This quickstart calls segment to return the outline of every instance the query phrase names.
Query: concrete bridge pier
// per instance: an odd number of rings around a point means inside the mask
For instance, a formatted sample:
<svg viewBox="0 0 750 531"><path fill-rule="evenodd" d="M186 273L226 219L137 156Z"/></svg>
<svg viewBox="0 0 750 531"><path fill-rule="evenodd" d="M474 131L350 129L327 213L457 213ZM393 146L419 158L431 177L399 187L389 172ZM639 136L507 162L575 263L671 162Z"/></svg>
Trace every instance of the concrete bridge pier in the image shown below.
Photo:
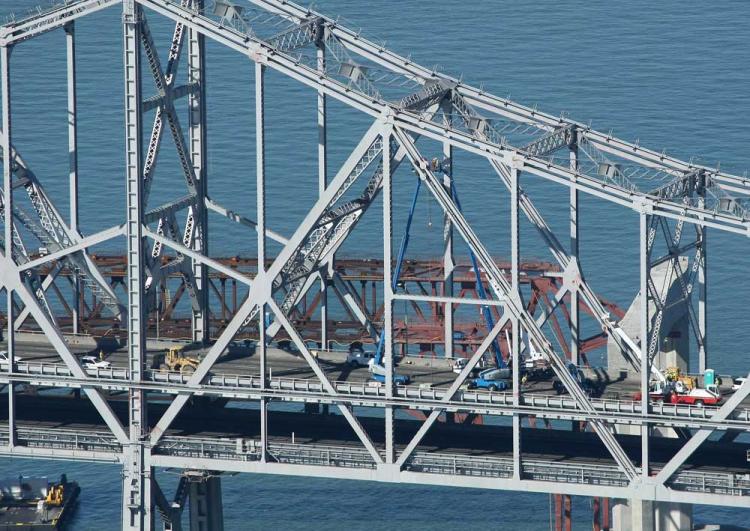
<svg viewBox="0 0 750 531"><path fill-rule="evenodd" d="M190 531L224 531L221 480L220 476L199 476L190 478L189 490L188 494Z"/></svg>
<svg viewBox="0 0 750 531"><path fill-rule="evenodd" d="M659 296L665 303L660 327L658 331L659 337L653 363L661 369L672 366L678 367L684 372L688 371L689 351L689 318L686 306L683 301L680 279L673 263L667 262L651 268L650 274L654 284L659 290ZM613 531L636 531L692 531L692 505L666 502L654 502L639 500L613 500L612 515ZM641 307L641 293L638 293L626 314L619 324L627 334L638 342L641 341L640 317ZM619 369L627 369L628 364L615 342L610 338L608 345L608 368L613 372ZM649 299L649 329L652 333L658 312L654 301ZM640 435L640 428L635 426L617 425L616 432L623 434ZM674 438L678 436L672 428L653 428L651 433L664 437ZM686 257L679 257L680 269L683 273L689 269Z"/></svg>
<svg viewBox="0 0 750 531"><path fill-rule="evenodd" d="M640 500L615 500L612 510L612 531L692 531L693 505L668 502L655 502Z"/></svg>

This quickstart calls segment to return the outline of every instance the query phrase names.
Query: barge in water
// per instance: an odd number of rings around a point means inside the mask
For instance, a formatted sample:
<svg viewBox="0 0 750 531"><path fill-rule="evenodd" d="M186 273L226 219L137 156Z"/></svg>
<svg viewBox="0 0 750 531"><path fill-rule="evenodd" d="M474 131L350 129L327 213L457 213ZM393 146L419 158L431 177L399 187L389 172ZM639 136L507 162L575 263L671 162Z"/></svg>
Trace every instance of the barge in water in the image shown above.
<svg viewBox="0 0 750 531"><path fill-rule="evenodd" d="M45 477L36 478L19 476L18 478L7 480L0 480L0 531L12 530L17 531L47 531L60 530L75 510L76 504L80 489L76 482L68 482L64 473L59 482L51 482Z"/></svg>

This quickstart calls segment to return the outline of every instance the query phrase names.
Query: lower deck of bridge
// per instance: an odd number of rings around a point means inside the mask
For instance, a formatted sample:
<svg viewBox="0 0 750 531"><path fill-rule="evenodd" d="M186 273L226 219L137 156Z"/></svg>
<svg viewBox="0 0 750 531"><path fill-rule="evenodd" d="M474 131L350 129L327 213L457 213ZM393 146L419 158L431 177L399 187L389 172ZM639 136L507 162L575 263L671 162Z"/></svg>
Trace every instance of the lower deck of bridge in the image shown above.
<svg viewBox="0 0 750 531"><path fill-rule="evenodd" d="M252 402L231 402L195 399L177 417L166 435L215 439L260 439L260 424L259 411ZM331 409L331 414L302 412L302 406L278 403L268 411L269 441L336 446L357 446L361 443L346 420ZM512 457L512 431L509 426L500 424L468 425L437 422L419 446L420 451L446 453L472 457ZM96 411L87 399L68 396L37 396L19 395L16 404L17 423L20 428L60 428L84 433L106 431L106 427ZM614 464L608 452L596 435L587 431L572 431L569 423L559 423L557 429L522 429L522 453L526 458L568 462L575 461L594 464ZM744 443L708 441L687 462L687 468L705 471L748 473L746 455L750 445ZM357 407L356 412L360 422L378 448L385 449L384 421L381 412ZM684 443L684 439L652 436L650 446L652 467L668 461ZM395 424L395 441L397 450L406 446L421 424L418 419L405 414L398 417ZM619 441L637 466L640 460L641 440L639 436L618 435ZM126 422L127 412L126 402L113 400L109 402L121 421ZM152 402L149 407L149 415L154 423L165 410L165 402ZM7 397L0 398L1 422L7 427Z"/></svg>

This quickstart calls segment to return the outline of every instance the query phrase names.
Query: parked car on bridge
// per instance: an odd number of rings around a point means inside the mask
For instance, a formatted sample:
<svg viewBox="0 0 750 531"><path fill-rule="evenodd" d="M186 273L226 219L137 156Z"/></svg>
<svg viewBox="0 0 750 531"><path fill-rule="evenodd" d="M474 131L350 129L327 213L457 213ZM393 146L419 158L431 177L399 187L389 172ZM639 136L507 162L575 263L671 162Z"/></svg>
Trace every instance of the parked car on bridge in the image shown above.
<svg viewBox="0 0 750 531"><path fill-rule="evenodd" d="M487 389L490 391L507 390L510 386L507 380L512 376L509 368L491 368L480 372L478 377L470 380L468 385L469 389L474 389L478 388Z"/></svg>
<svg viewBox="0 0 750 531"><path fill-rule="evenodd" d="M374 358L374 353L361 350L350 350L347 356L346 362L351 366L356 367L366 367L369 365L369 361Z"/></svg>
<svg viewBox="0 0 750 531"><path fill-rule="evenodd" d="M102 360L94 356L81 356L80 361L82 366L87 369L108 369L111 367L111 363L105 360Z"/></svg>
<svg viewBox="0 0 750 531"><path fill-rule="evenodd" d="M7 363L8 363L8 355L7 351L3 350L4 351L0 351L0 362ZM16 356L15 355L14 360L15 362L19 362L23 360L23 358Z"/></svg>
<svg viewBox="0 0 750 531"><path fill-rule="evenodd" d="M459 357L454 360L451 365L452 371L457 374L461 373L467 364L470 358L465 358ZM471 376L476 376L479 372L487 367L487 362L483 356L472 369Z"/></svg>

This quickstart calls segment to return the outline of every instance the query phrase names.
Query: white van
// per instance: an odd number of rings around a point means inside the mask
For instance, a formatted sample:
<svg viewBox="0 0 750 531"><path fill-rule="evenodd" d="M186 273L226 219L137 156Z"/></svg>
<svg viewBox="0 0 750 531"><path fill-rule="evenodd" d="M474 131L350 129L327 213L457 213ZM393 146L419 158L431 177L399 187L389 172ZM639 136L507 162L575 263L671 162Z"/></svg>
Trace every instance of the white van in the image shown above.
<svg viewBox="0 0 750 531"><path fill-rule="evenodd" d="M361 350L354 349L349 351L346 361L350 366L357 367L367 367L371 359L374 359L374 353Z"/></svg>

